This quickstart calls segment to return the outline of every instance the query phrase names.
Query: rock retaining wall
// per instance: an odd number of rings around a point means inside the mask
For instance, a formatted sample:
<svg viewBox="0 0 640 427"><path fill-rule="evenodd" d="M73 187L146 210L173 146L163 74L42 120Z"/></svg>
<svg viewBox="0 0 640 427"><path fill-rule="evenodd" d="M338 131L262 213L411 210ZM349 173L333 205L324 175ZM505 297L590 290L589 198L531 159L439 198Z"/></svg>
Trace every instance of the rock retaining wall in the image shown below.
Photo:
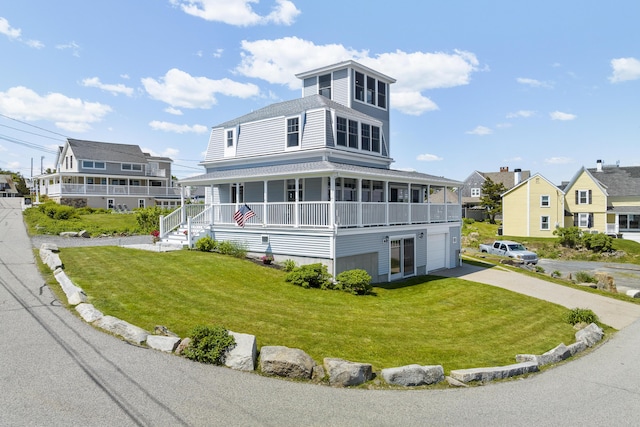
<svg viewBox="0 0 640 427"><path fill-rule="evenodd" d="M516 364L501 366L452 370L449 377L445 377L443 367L439 365L422 366L417 364L383 369L380 374L388 384L408 387L434 384L447 380L451 386L464 386L468 383L476 381L484 382L537 372L541 366L562 361L594 345L604 337L604 331L593 323L575 333L576 342L568 346L563 343L541 355L520 354L516 356ZM87 303L87 297L83 290L72 283L64 271L56 245L45 243L40 249L39 255L43 262L49 266L67 297L68 301L86 322L103 329L128 341L161 351L180 355L189 343L191 338L181 339L162 326L156 326L154 335L121 319L103 314L92 305ZM325 358L322 365L318 365L309 355L302 350L280 346L263 346L260 350L259 363L262 373L281 377L321 381L328 379L330 385L339 387L356 386L376 378L370 364L355 362L334 358ZM229 331L237 344L226 353L225 366L238 370L253 371L257 365L258 354L255 336Z"/></svg>

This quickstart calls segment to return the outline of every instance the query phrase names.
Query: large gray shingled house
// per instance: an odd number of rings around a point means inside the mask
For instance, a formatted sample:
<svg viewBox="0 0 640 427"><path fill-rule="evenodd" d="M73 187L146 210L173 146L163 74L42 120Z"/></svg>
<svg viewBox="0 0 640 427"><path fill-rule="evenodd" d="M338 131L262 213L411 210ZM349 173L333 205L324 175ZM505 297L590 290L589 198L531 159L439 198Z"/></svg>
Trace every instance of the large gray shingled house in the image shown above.
<svg viewBox="0 0 640 427"><path fill-rule="evenodd" d="M293 259L300 263L323 262L334 276L347 269L360 268L367 270L375 283L394 280L457 266L460 252L461 208L458 192L461 182L426 174L392 169L389 111L391 102L390 88L394 79L353 61L347 61L296 75L303 81L302 98L274 104L212 127L204 162L205 174L181 180L183 186L207 186L205 205L186 205L162 220L161 233L165 239L182 237L186 229L192 243L200 236L209 235L215 239L242 242L251 253L273 255L276 260ZM251 215L242 216L249 208Z"/></svg>

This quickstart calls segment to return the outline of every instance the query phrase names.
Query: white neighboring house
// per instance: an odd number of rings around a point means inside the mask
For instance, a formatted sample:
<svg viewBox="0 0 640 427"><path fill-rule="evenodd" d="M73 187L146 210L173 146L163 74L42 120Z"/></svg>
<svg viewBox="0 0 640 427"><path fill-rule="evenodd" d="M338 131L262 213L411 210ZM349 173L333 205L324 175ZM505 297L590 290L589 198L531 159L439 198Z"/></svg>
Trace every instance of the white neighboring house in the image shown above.
<svg viewBox="0 0 640 427"><path fill-rule="evenodd" d="M293 259L300 263L323 262L334 276L343 271L356 268L366 269L375 282L386 282L457 266L460 254L461 206L458 190L462 182L426 174L391 169L389 117L390 87L394 79L353 61L347 61L296 75L303 81L302 98L275 104L212 127L204 164L205 174L181 180L181 185L207 187L205 205L187 205L163 219L160 229L163 238L183 237L186 230L192 244L201 236L209 235L216 240L229 240L244 243L251 254L272 254L277 261ZM234 219L234 214L246 205L254 213L241 228Z"/></svg>
<svg viewBox="0 0 640 427"><path fill-rule="evenodd" d="M180 205L180 188L172 186L171 159L166 157L156 157L142 151L138 145L121 144L69 139L59 148L56 160L56 171L34 177L38 184L39 195L45 195L58 203L78 207L106 208L116 210L130 210L137 207L148 207L158 205L169 209Z"/></svg>

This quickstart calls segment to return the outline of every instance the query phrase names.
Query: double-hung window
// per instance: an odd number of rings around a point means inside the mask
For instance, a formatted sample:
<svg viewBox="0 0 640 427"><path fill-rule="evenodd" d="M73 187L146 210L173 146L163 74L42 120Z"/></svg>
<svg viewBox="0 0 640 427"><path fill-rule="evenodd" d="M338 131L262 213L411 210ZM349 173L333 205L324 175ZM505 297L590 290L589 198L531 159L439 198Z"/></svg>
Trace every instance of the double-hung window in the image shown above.
<svg viewBox="0 0 640 427"><path fill-rule="evenodd" d="M592 202L592 191L590 190L576 190L575 194L576 198L576 204L591 204Z"/></svg>
<svg viewBox="0 0 640 427"><path fill-rule="evenodd" d="M358 122L354 120L349 120L349 129L348 127L349 133L349 147L357 149L359 145L358 144Z"/></svg>
<svg viewBox="0 0 640 427"><path fill-rule="evenodd" d="M355 99L364 102L365 100L365 78L364 74L359 72L355 72Z"/></svg>
<svg viewBox="0 0 640 427"><path fill-rule="evenodd" d="M361 149L363 150L370 151L371 149L371 142L370 125L362 123L361 126Z"/></svg>
<svg viewBox="0 0 640 427"><path fill-rule="evenodd" d="M300 143L299 138L299 118L297 117L287 119L287 148L295 147L299 147Z"/></svg>
<svg viewBox="0 0 640 427"><path fill-rule="evenodd" d="M376 126L372 126L371 129L371 151L378 153L380 152L380 128Z"/></svg>
<svg viewBox="0 0 640 427"><path fill-rule="evenodd" d="M229 147L233 147L234 143L234 134L233 130L227 130L226 133L226 146Z"/></svg>
<svg viewBox="0 0 640 427"><path fill-rule="evenodd" d="M541 216L540 227L541 230L548 230L550 229L549 222L549 216Z"/></svg>
<svg viewBox="0 0 640 427"><path fill-rule="evenodd" d="M337 142L336 140L337 145L342 146L347 146L347 118L337 117L336 121L337 123Z"/></svg>
<svg viewBox="0 0 640 427"><path fill-rule="evenodd" d="M318 77L318 93L323 96L327 98L331 99L331 74L325 74L327 75L322 75Z"/></svg>
<svg viewBox="0 0 640 427"><path fill-rule="evenodd" d="M550 205L550 199L549 195L541 195L540 198L540 206L543 207L549 207Z"/></svg>

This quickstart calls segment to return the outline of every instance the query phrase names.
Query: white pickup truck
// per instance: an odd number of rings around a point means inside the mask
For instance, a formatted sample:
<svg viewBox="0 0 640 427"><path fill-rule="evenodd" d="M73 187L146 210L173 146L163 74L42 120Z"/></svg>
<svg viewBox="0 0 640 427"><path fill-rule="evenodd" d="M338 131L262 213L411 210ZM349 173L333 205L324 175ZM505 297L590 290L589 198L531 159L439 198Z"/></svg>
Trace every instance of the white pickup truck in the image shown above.
<svg viewBox="0 0 640 427"><path fill-rule="evenodd" d="M498 240L491 244L480 244L479 247L480 252L504 256L522 261L527 264L537 264L538 260L536 253L529 251L521 244L513 241L503 240Z"/></svg>

